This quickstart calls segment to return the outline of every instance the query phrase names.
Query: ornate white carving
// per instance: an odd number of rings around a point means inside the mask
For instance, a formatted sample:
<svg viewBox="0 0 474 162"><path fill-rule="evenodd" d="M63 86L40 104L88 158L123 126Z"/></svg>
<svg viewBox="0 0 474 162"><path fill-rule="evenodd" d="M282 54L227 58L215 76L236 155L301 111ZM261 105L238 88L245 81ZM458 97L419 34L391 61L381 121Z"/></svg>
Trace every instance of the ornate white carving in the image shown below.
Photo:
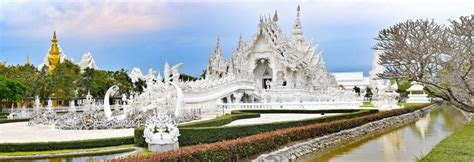
<svg viewBox="0 0 474 162"><path fill-rule="evenodd" d="M147 121L145 126L144 133L145 140L148 144L148 149L153 152L162 152L172 150L179 148L178 137L180 135L179 130L176 126L174 121L172 117L168 115L160 113L156 115L151 116Z"/></svg>
<svg viewBox="0 0 474 162"><path fill-rule="evenodd" d="M111 110L109 101L110 95L114 95L117 91L118 93L119 87L116 85L114 85L110 87L106 92L104 99L104 109L105 117L108 119L110 119L112 115L112 111Z"/></svg>

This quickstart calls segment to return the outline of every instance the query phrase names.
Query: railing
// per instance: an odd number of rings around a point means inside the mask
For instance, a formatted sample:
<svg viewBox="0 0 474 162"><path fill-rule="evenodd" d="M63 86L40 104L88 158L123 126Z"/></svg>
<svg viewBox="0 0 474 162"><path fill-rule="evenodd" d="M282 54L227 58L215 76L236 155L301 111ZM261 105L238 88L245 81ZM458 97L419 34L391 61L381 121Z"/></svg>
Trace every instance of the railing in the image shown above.
<svg viewBox="0 0 474 162"><path fill-rule="evenodd" d="M203 89L199 89L195 91L185 91L185 96L188 97L200 96L200 95L209 93L213 93L227 89L231 87L242 86L254 86L254 85L253 81L243 80L237 80L235 81L227 82L227 83L212 87Z"/></svg>
<svg viewBox="0 0 474 162"><path fill-rule="evenodd" d="M217 105L218 109L221 110L227 110L250 109L302 109L306 110L325 109L358 109L362 104L362 102L358 101L335 101L333 102L307 102L297 103L293 102L281 103L235 103L221 104Z"/></svg>
<svg viewBox="0 0 474 162"><path fill-rule="evenodd" d="M256 89L251 81L246 81L240 80L242 81L235 81L215 87L203 90L203 91L190 92L186 92L184 93L185 103L189 103L206 102L212 100L214 103L217 98L218 98L222 97L238 90L254 90Z"/></svg>

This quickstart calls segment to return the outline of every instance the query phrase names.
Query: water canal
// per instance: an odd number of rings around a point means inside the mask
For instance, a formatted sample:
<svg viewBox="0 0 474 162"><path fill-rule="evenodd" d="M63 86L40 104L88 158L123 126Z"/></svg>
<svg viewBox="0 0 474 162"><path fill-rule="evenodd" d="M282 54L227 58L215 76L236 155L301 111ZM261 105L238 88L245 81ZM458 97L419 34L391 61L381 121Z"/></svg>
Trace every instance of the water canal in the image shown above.
<svg viewBox="0 0 474 162"><path fill-rule="evenodd" d="M409 161L415 161L426 154L438 143L443 139L452 133L459 130L467 121L467 119L460 111L455 108L446 106L439 106L422 118L415 122L400 128L383 132L366 137L357 142L343 146L322 155L307 155L297 160L304 162L308 161L333 162L358 162L377 162L384 161L388 162Z"/></svg>

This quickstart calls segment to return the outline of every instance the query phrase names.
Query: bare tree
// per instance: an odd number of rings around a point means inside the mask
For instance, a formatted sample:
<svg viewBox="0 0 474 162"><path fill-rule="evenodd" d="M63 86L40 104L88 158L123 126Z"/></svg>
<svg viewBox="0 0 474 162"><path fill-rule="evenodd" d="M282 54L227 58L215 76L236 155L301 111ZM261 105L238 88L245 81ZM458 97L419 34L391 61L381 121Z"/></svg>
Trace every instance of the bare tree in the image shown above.
<svg viewBox="0 0 474 162"><path fill-rule="evenodd" d="M426 92L432 95L443 99L451 103L457 107L465 111L474 112L474 106L469 104L474 97L474 64L474 49L472 40L474 36L474 15L460 17L460 20L452 20L450 25L447 27L437 24L432 20L418 20L414 21L410 20L395 25L381 31L376 39L378 41L374 48L382 51L379 62L386 67L385 71L377 76L387 79L402 79L422 83L425 87Z"/></svg>

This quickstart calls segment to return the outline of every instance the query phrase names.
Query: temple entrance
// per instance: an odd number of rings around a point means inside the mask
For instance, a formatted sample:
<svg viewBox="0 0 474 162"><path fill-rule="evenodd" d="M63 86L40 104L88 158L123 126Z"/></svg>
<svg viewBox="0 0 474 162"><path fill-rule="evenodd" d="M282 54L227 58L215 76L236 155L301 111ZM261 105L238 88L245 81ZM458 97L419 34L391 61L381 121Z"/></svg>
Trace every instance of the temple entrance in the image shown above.
<svg viewBox="0 0 474 162"><path fill-rule="evenodd" d="M269 79L264 78L263 80L262 78L262 88L267 89L272 88L270 87L272 79L271 78Z"/></svg>
<svg viewBox="0 0 474 162"><path fill-rule="evenodd" d="M257 65L253 71L253 74L255 78L255 82L261 87L259 88L267 89L271 88L272 76L273 73L272 70L269 65L269 60L267 59L259 59L261 60L257 60L256 63Z"/></svg>

